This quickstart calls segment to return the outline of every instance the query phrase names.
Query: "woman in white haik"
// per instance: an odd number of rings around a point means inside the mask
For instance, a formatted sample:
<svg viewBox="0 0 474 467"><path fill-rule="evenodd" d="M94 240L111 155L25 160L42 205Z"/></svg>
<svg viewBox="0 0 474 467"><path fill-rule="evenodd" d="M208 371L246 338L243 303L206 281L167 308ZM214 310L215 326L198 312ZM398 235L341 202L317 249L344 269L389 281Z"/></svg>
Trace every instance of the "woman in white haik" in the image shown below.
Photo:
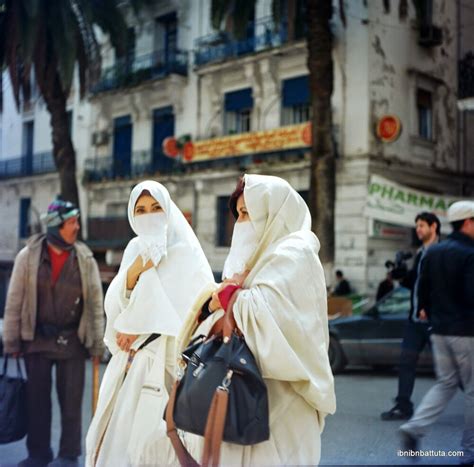
<svg viewBox="0 0 474 467"><path fill-rule="evenodd" d="M128 216L131 227L137 235L126 247L118 274L111 283L105 298L107 323L104 340L113 355L102 380L97 408L86 438L86 465L91 466L165 465L174 462L174 454L166 436L166 428L162 416L174 374L175 360L175 337L180 329L184 317L202 288L213 279L212 272L199 243L187 221L171 199L165 187L155 181L144 181L133 188L129 199Z"/></svg>
<svg viewBox="0 0 474 467"><path fill-rule="evenodd" d="M318 257L319 241L311 231L311 218L305 202L287 182L277 177L258 175L244 175L230 201L230 206L236 219L230 252L225 264L223 275L224 282L212 293L210 289L204 290L186 320L178 339L178 349L185 348L192 335L206 334L217 319L223 315L226 305L220 302L219 296L229 302L230 293L238 294L232 309L237 327L242 333L255 358L267 386L269 402L270 440L251 446L242 446L223 442L219 458L222 465L317 465L320 459L321 435L326 414L335 412L334 383L328 356L329 336L328 332L326 286L322 267ZM202 459L203 437L185 433L185 445L196 460Z"/></svg>

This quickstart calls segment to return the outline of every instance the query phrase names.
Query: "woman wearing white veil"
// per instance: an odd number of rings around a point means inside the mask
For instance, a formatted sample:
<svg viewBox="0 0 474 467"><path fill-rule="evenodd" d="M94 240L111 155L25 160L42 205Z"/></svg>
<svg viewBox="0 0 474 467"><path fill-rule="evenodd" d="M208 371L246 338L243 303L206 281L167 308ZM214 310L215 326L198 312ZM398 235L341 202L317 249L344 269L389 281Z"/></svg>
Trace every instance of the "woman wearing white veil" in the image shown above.
<svg viewBox="0 0 474 467"><path fill-rule="evenodd" d="M168 464L174 462L174 455L166 437L166 428L161 416L167 401L175 364L175 338L185 316L201 289L213 279L212 272L196 237L185 218L171 199L165 186L153 181L144 181L133 188L129 199L128 216L131 227L137 235L126 247L118 273L109 286L105 299L107 322L104 340L113 355L108 365L101 384L97 408L86 438L86 465L113 467L146 464Z"/></svg>
<svg viewBox="0 0 474 467"><path fill-rule="evenodd" d="M228 312L229 303L234 302L232 310L237 328L241 331L256 360L268 389L270 437L267 441L249 447L222 442L220 457L222 465L317 465L320 459L321 435L326 414L335 412L334 382L328 358L329 333L328 329L326 288L322 266L318 257L319 241L311 230L311 218L307 206L295 190L282 178L260 175L244 175L230 201L230 207L236 219L230 252L224 267L224 284L211 286L204 290L186 320L178 339L178 350L184 349L193 335L206 334L218 319ZM196 460L202 458L203 437L185 433L185 445Z"/></svg>

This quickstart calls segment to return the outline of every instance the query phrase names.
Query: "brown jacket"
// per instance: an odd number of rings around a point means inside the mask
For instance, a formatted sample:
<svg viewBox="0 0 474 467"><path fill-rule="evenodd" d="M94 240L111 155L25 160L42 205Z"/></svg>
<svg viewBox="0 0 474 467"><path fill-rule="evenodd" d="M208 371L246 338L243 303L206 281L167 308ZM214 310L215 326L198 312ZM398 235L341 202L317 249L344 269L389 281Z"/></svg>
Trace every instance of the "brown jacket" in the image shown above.
<svg viewBox="0 0 474 467"><path fill-rule="evenodd" d="M38 234L29 239L26 246L20 251L16 257L9 286L4 316L3 343L5 353L12 353L21 351L21 341L34 341L37 315L37 278L44 234ZM103 293L97 264L90 249L83 242L76 242L74 246L76 251L81 277L84 308L78 330L79 338L92 355L98 356L102 355L104 348L103 340L104 326Z"/></svg>

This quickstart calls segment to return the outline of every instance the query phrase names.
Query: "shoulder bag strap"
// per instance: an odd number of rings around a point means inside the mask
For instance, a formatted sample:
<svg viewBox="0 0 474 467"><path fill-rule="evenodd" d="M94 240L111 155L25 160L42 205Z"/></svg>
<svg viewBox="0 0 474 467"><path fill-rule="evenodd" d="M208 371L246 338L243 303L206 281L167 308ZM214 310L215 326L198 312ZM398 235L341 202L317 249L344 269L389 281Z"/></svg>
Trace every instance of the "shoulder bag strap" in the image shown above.
<svg viewBox="0 0 474 467"><path fill-rule="evenodd" d="M173 385L169 398L166 410L166 416L167 434L175 451L175 452L182 467L199 467L199 465L186 449L178 435L176 426L173 417L174 410L177 391L179 384L179 379Z"/></svg>

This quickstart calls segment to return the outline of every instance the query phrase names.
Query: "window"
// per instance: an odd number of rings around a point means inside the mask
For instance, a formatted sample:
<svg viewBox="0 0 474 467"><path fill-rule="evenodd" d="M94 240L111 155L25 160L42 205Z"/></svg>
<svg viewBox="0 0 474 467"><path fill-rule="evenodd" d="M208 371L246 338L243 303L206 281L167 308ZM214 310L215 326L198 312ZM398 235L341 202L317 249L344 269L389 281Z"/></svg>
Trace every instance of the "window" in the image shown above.
<svg viewBox="0 0 474 467"><path fill-rule="evenodd" d="M27 238L30 234L30 218L31 198L20 198L20 202L19 237L22 239Z"/></svg>
<svg viewBox="0 0 474 467"><path fill-rule="evenodd" d="M282 84L282 115L281 117L282 125L288 125L302 123L309 121L312 115L309 92L309 79L307 75L284 80Z"/></svg>
<svg viewBox="0 0 474 467"><path fill-rule="evenodd" d="M229 196L218 196L217 199L217 225L216 246L225 247L229 247L231 243L233 228L235 221L231 211L228 206Z"/></svg>
<svg viewBox="0 0 474 467"><path fill-rule="evenodd" d="M384 298L381 302L377 304L377 308L379 313L390 314L398 314L400 313L406 315L410 308L410 292L407 288L401 287L396 289L393 293Z"/></svg>
<svg viewBox="0 0 474 467"><path fill-rule="evenodd" d="M157 62L168 63L175 60L177 48L178 34L177 16L175 11L171 13L155 19L154 44L154 51Z"/></svg>
<svg viewBox="0 0 474 467"><path fill-rule="evenodd" d="M115 59L117 64L121 67L121 71L127 73L133 70L133 65L135 60L136 38L135 31L133 27L127 29L125 44L125 50L123 54L119 55L118 56L116 52Z"/></svg>
<svg viewBox="0 0 474 467"><path fill-rule="evenodd" d="M252 130L251 117L253 105L253 100L251 87L240 91L229 92L225 94L224 130L226 134L234 134L248 132Z"/></svg>
<svg viewBox="0 0 474 467"><path fill-rule="evenodd" d="M429 140L433 140L433 116L432 97L432 93L426 90L422 89L418 89L416 99L417 104L418 124L418 136L424 139Z"/></svg>

